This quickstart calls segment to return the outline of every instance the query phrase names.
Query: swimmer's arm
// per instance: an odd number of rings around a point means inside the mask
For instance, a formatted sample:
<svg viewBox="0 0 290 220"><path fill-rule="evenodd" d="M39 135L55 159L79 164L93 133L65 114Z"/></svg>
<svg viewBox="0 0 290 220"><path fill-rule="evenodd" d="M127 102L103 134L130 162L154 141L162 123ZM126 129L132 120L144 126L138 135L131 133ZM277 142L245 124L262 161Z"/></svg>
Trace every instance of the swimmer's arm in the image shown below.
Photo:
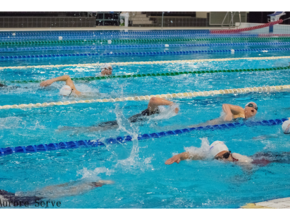
<svg viewBox="0 0 290 220"><path fill-rule="evenodd" d="M178 154L167 160L166 160L165 164L168 165L175 163L173 162L179 163L180 161L189 159L194 160L200 160L205 158L199 155L193 154L188 153L190 152L184 152L179 154Z"/></svg>
<svg viewBox="0 0 290 220"><path fill-rule="evenodd" d="M53 185L52 185L42 188L42 190L40 191L53 190L51 189L57 190L58 188L67 186L72 185L80 181L73 181L71 182L61 184Z"/></svg>
<svg viewBox="0 0 290 220"><path fill-rule="evenodd" d="M51 79L41 82L40 86L42 87L46 87L54 83L54 82L61 81L65 81L66 83L66 85L70 86L73 90L75 94L79 95L81 94L76 88L72 80L69 75L65 75L63 76L62 76Z"/></svg>
<svg viewBox="0 0 290 220"><path fill-rule="evenodd" d="M152 97L149 102L148 107L149 110L151 111L155 111L158 107L159 106L164 105L173 106L175 103L171 101L167 100L163 98L156 97ZM174 111L175 111L176 115L179 111L179 109L177 106Z"/></svg>
<svg viewBox="0 0 290 220"><path fill-rule="evenodd" d="M236 115L243 113L243 108L239 106L228 104L224 104L223 103L222 108L226 115L225 114L224 121L229 121L233 120L235 114Z"/></svg>

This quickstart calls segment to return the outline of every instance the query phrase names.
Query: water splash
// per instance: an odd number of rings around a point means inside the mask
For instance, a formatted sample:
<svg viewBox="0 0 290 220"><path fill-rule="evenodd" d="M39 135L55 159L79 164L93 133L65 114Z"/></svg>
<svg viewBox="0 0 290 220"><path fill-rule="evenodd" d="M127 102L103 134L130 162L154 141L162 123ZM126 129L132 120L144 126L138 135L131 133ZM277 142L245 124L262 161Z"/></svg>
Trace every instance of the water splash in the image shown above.
<svg viewBox="0 0 290 220"><path fill-rule="evenodd" d="M7 117L5 118L0 118L0 130L3 129L10 129L19 127L21 121L22 121L21 117Z"/></svg>
<svg viewBox="0 0 290 220"><path fill-rule="evenodd" d="M193 147L184 147L185 151L189 152L190 155L198 155L205 158L209 158L209 154L208 153L210 148L210 144L207 138L200 138L202 142L200 148L195 147L191 146Z"/></svg>
<svg viewBox="0 0 290 220"><path fill-rule="evenodd" d="M133 146L129 157L123 160L118 160L117 164L115 165L116 167L120 166L126 169L126 170L132 168L137 168L143 171L148 168L153 169L152 165L151 164L150 166L152 157L146 158L139 158L139 149L140 149L138 140L138 136L139 130L137 126L132 123L129 122L124 116L121 109L117 103L116 105L115 111L117 119L117 122L119 126L118 130L125 132L132 137Z"/></svg>
<svg viewBox="0 0 290 220"><path fill-rule="evenodd" d="M161 106L158 107L160 112L159 114L153 115L154 116L149 119L149 123L152 120L159 120L168 119L177 115L178 114L174 111L177 109L180 110L179 104L175 103L169 107Z"/></svg>
<svg viewBox="0 0 290 220"><path fill-rule="evenodd" d="M101 173L105 173L108 177L109 176L115 171L113 169L109 169L105 167L98 167L93 170L89 170L86 168L80 169L82 170L77 171L77 175L81 175L82 176L81 179L84 179L92 181L97 181L101 179L98 175Z"/></svg>

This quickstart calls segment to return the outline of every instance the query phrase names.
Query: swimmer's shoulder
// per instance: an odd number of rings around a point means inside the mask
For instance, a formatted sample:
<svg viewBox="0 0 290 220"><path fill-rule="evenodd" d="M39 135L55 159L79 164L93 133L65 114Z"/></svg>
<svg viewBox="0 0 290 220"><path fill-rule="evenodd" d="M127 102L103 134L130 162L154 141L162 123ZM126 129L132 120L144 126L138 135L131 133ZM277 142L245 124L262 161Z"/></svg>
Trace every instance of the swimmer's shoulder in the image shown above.
<svg viewBox="0 0 290 220"><path fill-rule="evenodd" d="M232 153L233 158L237 159L238 161L238 163L252 163L253 161L253 159L247 156L239 154L240 153Z"/></svg>

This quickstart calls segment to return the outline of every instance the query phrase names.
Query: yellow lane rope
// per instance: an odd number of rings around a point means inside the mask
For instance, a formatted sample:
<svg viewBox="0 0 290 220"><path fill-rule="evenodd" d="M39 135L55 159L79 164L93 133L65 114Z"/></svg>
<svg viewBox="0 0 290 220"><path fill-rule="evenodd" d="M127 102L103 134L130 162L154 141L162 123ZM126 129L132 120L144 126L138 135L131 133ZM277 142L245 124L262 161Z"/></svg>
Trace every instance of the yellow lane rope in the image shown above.
<svg viewBox="0 0 290 220"><path fill-rule="evenodd" d="M234 89L216 90L196 92L175 93L171 94L151 95L130 97L103 99L96 99L86 100L57 102L31 104L9 105L0 106L0 110L3 109L12 109L31 108L46 107L58 105L69 105L81 103L89 103L108 102L112 102L135 101L139 101L148 100L153 97L168 98L166 99L177 98L183 98L194 97L207 96L223 94L239 94L251 92L262 92L281 91L290 89L290 85L281 85L277 86L268 86L258 87L240 88Z"/></svg>
<svg viewBox="0 0 290 220"><path fill-rule="evenodd" d="M183 60L163 61L156 61L136 62L123 62L109 63L112 65L122 66L123 65L128 65L145 64L143 65L150 64L160 64L187 63L202 62L223 61L244 60L268 60L285 59L290 58L290 56L282 56L280 57L257 57L237 58L233 58L213 59L208 59L188 60ZM47 65L27 66L16 66L0 67L0 70L9 69L17 69L38 68L47 68L68 67L84 67L97 66L101 66L104 64L102 63L92 63L88 64L77 64L57 65Z"/></svg>

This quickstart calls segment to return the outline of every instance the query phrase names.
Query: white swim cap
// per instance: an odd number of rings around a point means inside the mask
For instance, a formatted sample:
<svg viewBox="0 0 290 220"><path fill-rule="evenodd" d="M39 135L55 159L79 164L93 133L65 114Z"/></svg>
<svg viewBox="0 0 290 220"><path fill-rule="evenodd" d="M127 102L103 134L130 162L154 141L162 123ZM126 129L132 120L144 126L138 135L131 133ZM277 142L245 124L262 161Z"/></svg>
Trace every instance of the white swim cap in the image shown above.
<svg viewBox="0 0 290 220"><path fill-rule="evenodd" d="M63 96L67 96L71 94L72 92L72 90L70 86L66 85L65 85L60 89L60 93L59 94Z"/></svg>
<svg viewBox="0 0 290 220"><path fill-rule="evenodd" d="M106 64L108 63L104 64L103 64L101 68L102 69L109 69L110 66L112 68L111 64Z"/></svg>
<svg viewBox="0 0 290 220"><path fill-rule="evenodd" d="M218 153L219 153L223 151L229 151L228 147L223 143L225 142L220 141L216 141L211 144L209 149L209 153L213 159Z"/></svg>
<svg viewBox="0 0 290 220"><path fill-rule="evenodd" d="M285 134L289 134L290 132L290 120L288 120L284 121L284 123L282 125L282 129Z"/></svg>

